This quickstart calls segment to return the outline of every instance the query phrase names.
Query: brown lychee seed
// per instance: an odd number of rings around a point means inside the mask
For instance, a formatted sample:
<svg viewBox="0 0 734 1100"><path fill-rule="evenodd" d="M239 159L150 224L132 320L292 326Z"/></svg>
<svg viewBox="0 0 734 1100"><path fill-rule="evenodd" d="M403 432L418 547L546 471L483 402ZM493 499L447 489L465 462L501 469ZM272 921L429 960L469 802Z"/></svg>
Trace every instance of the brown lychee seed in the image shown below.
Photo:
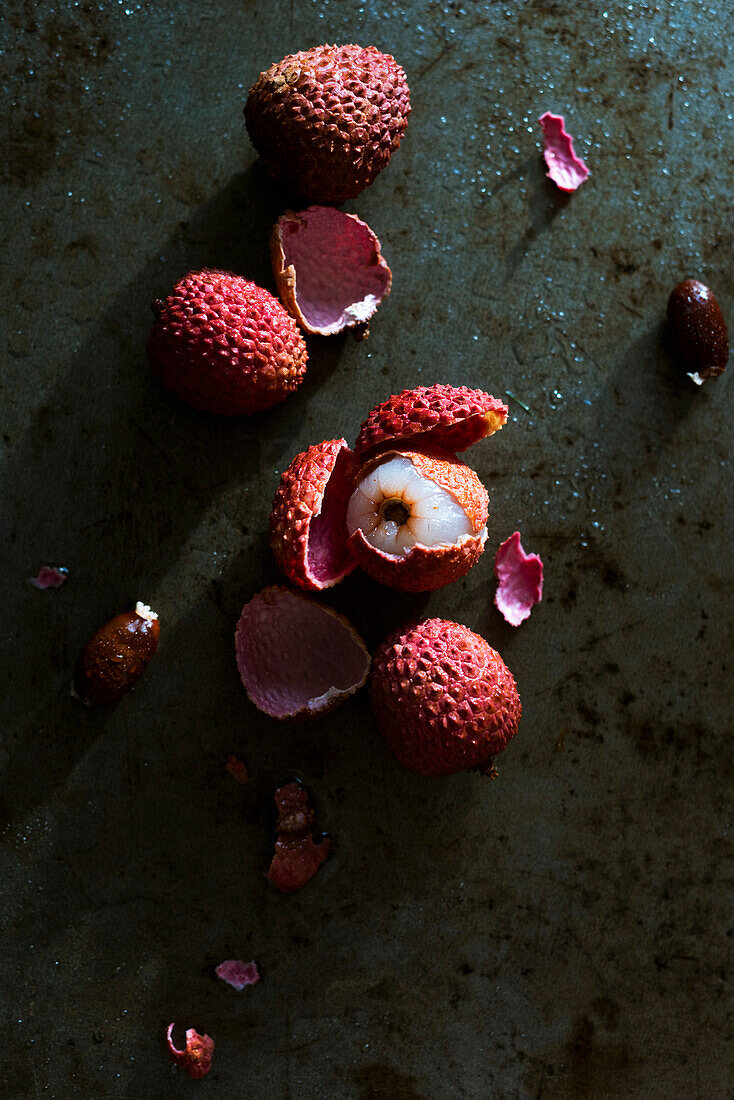
<svg viewBox="0 0 734 1100"><path fill-rule="evenodd" d="M455 456L434 449L426 452L390 451L379 454L360 468L357 483L347 509L348 546L360 567L378 582L401 591L431 591L462 578L482 554L487 536L488 494L475 472Z"/></svg>
<svg viewBox="0 0 734 1100"><path fill-rule="evenodd" d="M729 354L729 347L727 327L719 302L709 287L693 278L680 281L670 294L667 310L668 336L672 352L694 382L699 385L709 378L718 376L724 372Z"/></svg>
<svg viewBox="0 0 734 1100"><path fill-rule="evenodd" d="M258 709L276 719L302 719L316 717L343 702L366 682L370 658L364 643L347 619L314 599L281 586L273 586L263 590L243 607L235 635L237 665L250 700Z"/></svg>
<svg viewBox="0 0 734 1100"><path fill-rule="evenodd" d="M261 74L249 93L245 109L246 126L252 141L270 173L283 181L293 193L310 202L339 205L357 195L377 177L401 142L410 111L410 96L405 74L393 58L374 48L353 45L323 45L288 56Z"/></svg>
<svg viewBox="0 0 734 1100"><path fill-rule="evenodd" d="M383 299L389 294L392 278L390 269L381 254L380 242L367 224L355 216L327 206L312 206L300 213L286 212L274 227L270 248L273 270L281 302L306 332L327 336L351 328L362 339L366 333L366 327Z"/></svg>
<svg viewBox="0 0 734 1100"><path fill-rule="evenodd" d="M399 629L380 646L373 658L370 679L370 694L377 725L390 749L405 767L426 776L443 776L471 768L489 775L495 774L493 762L517 731L522 709L515 681L499 654L482 637L459 623L433 618Z"/></svg>
<svg viewBox="0 0 734 1100"><path fill-rule="evenodd" d="M363 424L355 445L355 455L360 462L388 448L422 449L435 446L451 453L462 452L475 443L501 429L507 420L508 407L485 391L440 384L427 387L418 387L392 396L372 410Z"/></svg>
<svg viewBox="0 0 734 1100"><path fill-rule="evenodd" d="M158 616L145 604L138 602L134 611L117 615L97 631L87 643L78 660L74 676L74 692L86 705L94 706L115 703L137 682L157 650L160 631Z"/></svg>
<svg viewBox="0 0 734 1100"><path fill-rule="evenodd" d="M271 544L276 561L289 579L304 589L321 590L332 587L354 570L356 563L347 546L346 512L349 499L353 491L355 467L352 453L344 439L321 442L296 456L282 475L274 500L270 518Z"/></svg>

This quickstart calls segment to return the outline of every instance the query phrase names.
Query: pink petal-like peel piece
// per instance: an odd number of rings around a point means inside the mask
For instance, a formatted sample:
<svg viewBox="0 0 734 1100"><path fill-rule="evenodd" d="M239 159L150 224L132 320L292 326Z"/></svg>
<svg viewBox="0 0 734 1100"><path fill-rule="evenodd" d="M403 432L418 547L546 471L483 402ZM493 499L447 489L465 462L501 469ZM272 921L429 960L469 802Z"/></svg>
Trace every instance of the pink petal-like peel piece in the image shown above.
<svg viewBox="0 0 734 1100"><path fill-rule="evenodd" d="M232 986L236 991L242 991L246 986L255 984L260 980L260 976L257 965L254 960L248 963L238 960L226 960L215 968L215 973L218 978Z"/></svg>
<svg viewBox="0 0 734 1100"><path fill-rule="evenodd" d="M572 136L565 130L565 121L563 116L545 112L538 120L543 131L544 143L544 156L548 169L547 175L563 192L573 192L587 179L590 173L584 161L575 154Z"/></svg>
<svg viewBox="0 0 734 1100"><path fill-rule="evenodd" d="M65 567L46 566L42 566L39 571L36 577L29 578L29 583L39 589L57 588L64 584L68 577L68 571Z"/></svg>
<svg viewBox="0 0 734 1100"><path fill-rule="evenodd" d="M171 1023L167 1030L167 1045L171 1059L177 1064L182 1066L189 1077L193 1079L203 1078L210 1071L215 1042L207 1035L199 1035L195 1029L187 1029L186 1034L186 1047L182 1050L177 1049L173 1043L172 1034L175 1024Z"/></svg>
<svg viewBox="0 0 734 1100"><path fill-rule="evenodd" d="M390 290L392 274L381 253L379 240L366 223L333 207L313 206L298 213L286 212L276 224L271 242L271 258L279 295L284 305L308 333L331 335L353 326L366 324Z"/></svg>
<svg viewBox="0 0 734 1100"><path fill-rule="evenodd" d="M370 656L362 640L345 618L316 600L281 586L273 586L265 589L244 606L235 634L237 665L250 699L256 707L275 718L309 718L322 713L345 700L366 682L370 663Z"/></svg>
<svg viewBox="0 0 734 1100"><path fill-rule="evenodd" d="M494 598L495 605L509 624L517 626L530 616L531 609L542 599L543 579L543 564L538 554L526 554L521 543L520 533L516 531L499 548L495 556L494 571L499 583Z"/></svg>

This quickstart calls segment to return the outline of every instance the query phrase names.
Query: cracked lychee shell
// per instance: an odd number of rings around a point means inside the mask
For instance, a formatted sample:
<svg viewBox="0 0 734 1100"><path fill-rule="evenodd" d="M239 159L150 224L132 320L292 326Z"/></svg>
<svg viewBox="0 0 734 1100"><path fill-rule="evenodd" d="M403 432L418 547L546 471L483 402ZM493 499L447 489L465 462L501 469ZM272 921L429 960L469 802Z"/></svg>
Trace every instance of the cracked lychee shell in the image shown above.
<svg viewBox="0 0 734 1100"><path fill-rule="evenodd" d="M434 590L462 578L481 556L487 536L488 494L475 472L455 456L435 449L418 452L389 451L375 457L359 469L355 488L347 509L348 548L361 568L376 581L394 589L417 592Z"/></svg>
<svg viewBox="0 0 734 1100"><path fill-rule="evenodd" d="M355 454L361 462L387 448L420 448L436 446L451 453L462 452L479 440L493 434L507 422L508 407L485 391L447 385L437 384L429 387L419 387L394 395L371 411L362 426L355 447Z"/></svg>
<svg viewBox="0 0 734 1100"><path fill-rule="evenodd" d="M390 269L382 255L379 240L366 223L355 216L327 206L312 206L298 213L287 211L275 224L270 246L272 265L279 296L283 304L304 330L313 334L329 336L351 327L357 336L365 337L367 325L384 298L389 294L392 278Z"/></svg>
<svg viewBox="0 0 734 1100"><path fill-rule="evenodd" d="M241 276L226 272L206 269L190 273L179 281L165 300L152 303L156 319L148 341L148 357L154 371L164 386L196 409L223 415L250 414L268 409L294 392L303 380L307 363L306 345L295 321L272 294Z"/></svg>
<svg viewBox="0 0 734 1100"><path fill-rule="evenodd" d="M263 712L276 719L301 719L317 717L343 702L366 682L370 660L365 644L347 619L314 599L282 586L272 586L263 590L244 606L235 633L236 658L239 671L251 702Z"/></svg>
<svg viewBox="0 0 734 1100"><path fill-rule="evenodd" d="M321 442L296 456L282 475L274 500L270 518L271 546L277 562L290 581L305 589L320 590L334 586L357 566L347 546L346 514L348 502L354 487L354 462L352 453L344 439Z"/></svg>
<svg viewBox="0 0 734 1100"><path fill-rule="evenodd" d="M498 653L478 634L455 622L434 618L397 630L374 654L370 678L370 694L377 725L390 749L405 767L426 776L449 775L469 768L493 775L493 761L516 733L522 709L514 678Z"/></svg>
<svg viewBox="0 0 734 1100"><path fill-rule="evenodd" d="M280 178L292 192L310 202L340 205L372 183L399 145L410 115L409 90L404 72L394 59L373 47L324 45L289 55L261 74L249 93L245 109L246 130L271 175Z"/></svg>

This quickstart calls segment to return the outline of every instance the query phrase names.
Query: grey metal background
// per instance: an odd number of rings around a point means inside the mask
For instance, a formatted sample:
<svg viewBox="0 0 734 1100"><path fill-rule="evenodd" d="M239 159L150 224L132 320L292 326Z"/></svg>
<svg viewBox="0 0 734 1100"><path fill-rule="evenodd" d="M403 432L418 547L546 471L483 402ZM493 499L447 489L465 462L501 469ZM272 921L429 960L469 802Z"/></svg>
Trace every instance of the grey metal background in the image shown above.
<svg viewBox="0 0 734 1100"><path fill-rule="evenodd" d="M732 326L733 4L507 3L211 2L11 2L3 5L3 418L2 951L2 1098L130 1097L313 1098L732 1099L732 847L730 377L695 390L670 365L662 344L664 306L673 283L690 274L713 284ZM394 624L418 612L449 616L480 631L502 652L520 684L525 717L493 783L468 774L437 782L403 772L375 734L365 694L313 725L279 726L250 707L234 668L232 634L241 603L278 576L267 547L267 515L280 470L308 443L355 432L369 407L401 388L440 380L517 394L509 426L470 455L493 500L488 553L464 581L423 599L396 595L355 575L330 596L375 646ZM310 372L298 394L268 414L233 422L196 415L157 387L144 360L150 301L196 265L224 265L271 287L266 240L287 199L265 177L245 136L241 108L258 71L288 52L326 41L372 43L398 57L410 77L414 110L401 150L373 187L349 205L380 235L395 281L367 342L310 340ZM67 696L71 667L95 627L140 597L161 613L161 650L137 688L112 711L87 712ZM305 777L336 850L302 894L283 898L263 878L272 844L272 787L293 771ZM504 625L492 606L492 550L516 528L546 562L545 600L518 631ZM537 115L561 111L594 175L573 197L563 198L544 177ZM217 1044L212 1074L195 1086L169 1065L162 1039L168 1022L209 1032ZM260 961L263 982L239 995L213 978L213 966L231 956ZM24 580L44 561L67 564L71 579L59 592L36 592ZM222 768L231 750L246 759L254 781L241 789Z"/></svg>

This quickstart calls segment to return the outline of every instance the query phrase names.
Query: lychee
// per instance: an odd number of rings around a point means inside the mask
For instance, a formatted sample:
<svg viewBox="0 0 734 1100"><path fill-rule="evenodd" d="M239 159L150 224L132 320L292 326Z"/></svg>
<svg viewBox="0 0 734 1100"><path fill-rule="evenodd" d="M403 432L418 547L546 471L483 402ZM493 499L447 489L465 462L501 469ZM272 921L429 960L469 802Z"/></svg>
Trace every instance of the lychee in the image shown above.
<svg viewBox="0 0 734 1100"><path fill-rule="evenodd" d="M522 709L514 678L498 653L483 638L465 626L434 617L396 631L374 654L370 679L370 694L378 728L398 760L406 767L427 776L449 775L468 768L493 775L493 761L516 733Z"/></svg>
<svg viewBox="0 0 734 1100"><path fill-rule="evenodd" d="M326 206L312 206L300 213L286 212L275 225L271 241L271 258L278 292L283 305L307 332L327 336L351 328L363 339L369 321L390 290L392 274L381 253L379 240L366 223L355 216Z"/></svg>
<svg viewBox="0 0 734 1100"><path fill-rule="evenodd" d="M311 202L339 205L361 193L387 164L405 132L410 111L409 91L404 71L393 58L372 47L324 45L290 55L263 72L249 92L245 110L246 126L252 141L271 174L282 179L293 193Z"/></svg>
<svg viewBox="0 0 734 1100"><path fill-rule="evenodd" d="M429 387L419 387L394 395L371 411L361 428L355 447L355 453L360 462L386 448L402 448L402 444L415 448L437 446L451 453L462 452L474 443L494 433L506 423L509 409L499 400L480 390L436 384Z"/></svg>
<svg viewBox="0 0 734 1100"><path fill-rule="evenodd" d="M295 457L283 474L276 492L270 519L272 549L278 564L291 581L306 589L319 590L332 587L354 569L356 564L347 547L346 507L354 487L354 462L352 453L343 438L314 445Z"/></svg>
<svg viewBox="0 0 734 1100"><path fill-rule="evenodd" d="M148 358L156 374L165 386L196 409L226 415L249 414L267 409L286 398L303 380L307 362L306 345L296 323L272 294L248 280L232 273L206 269L190 273L180 280L166 300L152 303L156 319L148 341Z"/></svg>
<svg viewBox="0 0 734 1100"><path fill-rule="evenodd" d="M369 668L369 654L363 642L346 618L313 599L281 586L273 586L263 590L243 607L235 635L237 663L243 683L253 704L268 715L278 719L315 717L343 702L366 682Z"/></svg>
<svg viewBox="0 0 734 1100"><path fill-rule="evenodd" d="M465 575L482 554L487 534L488 494L474 471L458 458L436 450L423 452L387 452L377 456L360 469L356 488L350 499L347 511L348 547L359 565L374 579L387 586L404 591L430 591L457 580Z"/></svg>

